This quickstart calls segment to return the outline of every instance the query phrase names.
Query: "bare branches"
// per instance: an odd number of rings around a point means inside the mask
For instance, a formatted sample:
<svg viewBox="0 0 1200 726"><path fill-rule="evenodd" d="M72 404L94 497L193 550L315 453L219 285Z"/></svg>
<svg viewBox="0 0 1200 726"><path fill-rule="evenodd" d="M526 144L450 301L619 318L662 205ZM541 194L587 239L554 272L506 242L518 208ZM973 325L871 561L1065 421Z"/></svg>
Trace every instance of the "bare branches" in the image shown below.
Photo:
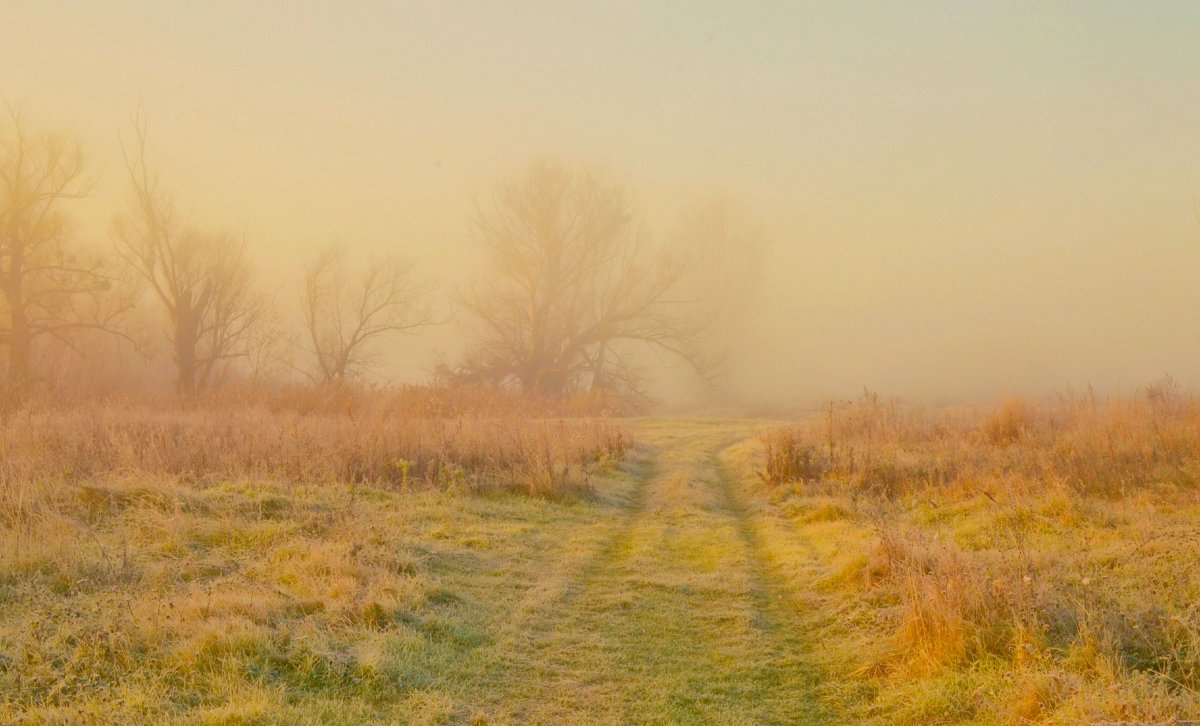
<svg viewBox="0 0 1200 726"><path fill-rule="evenodd" d="M588 173L574 172L556 163L538 162L523 176L500 186L490 206L478 210L474 227L477 241L491 255L489 278L462 301L477 323L477 347L469 353L463 376L486 375L499 383L509 383L553 397L583 389L641 391L640 375L622 348L634 343L682 357L702 373L708 369L694 344L707 322L685 303L683 282L694 266L671 248L654 246L645 227L633 212L624 190Z"/></svg>
<svg viewBox="0 0 1200 726"><path fill-rule="evenodd" d="M411 263L389 256L351 273L344 251L334 247L314 259L305 276L300 297L303 328L292 337L282 334L273 298L252 279L245 240L183 223L151 162L146 118L139 112L119 140L129 184L128 207L111 225L111 255L126 264L118 271L104 258L74 248L64 202L86 196L92 187L81 148L64 137L32 133L15 112L0 127L0 346L8 347L10 380L18 388L29 380L32 342L43 337L60 357L73 350L86 353L80 341L98 330L132 343L125 315L141 300L160 310L175 367L177 392L190 396L220 383L230 372L247 371L255 378L283 364L296 368L287 351L299 340L309 357L300 365L315 383L337 384L366 375L386 351L381 342L436 322ZM457 375L557 397L588 390L633 394L643 390L646 351L687 361L704 380L714 371L711 341L714 324L742 286L727 243L734 238L720 210L705 209L686 220L679 234L664 243L652 237L622 185L552 162L537 162L522 175L502 184L472 219L475 239L488 256L488 273L475 290L459 299L474 320L476 336Z"/></svg>
<svg viewBox="0 0 1200 726"><path fill-rule="evenodd" d="M124 319L133 302L124 278L112 271L105 259L77 250L72 243L69 220L62 208L63 202L87 196L94 183L85 173L86 165L81 146L61 135L32 132L19 112L11 111L0 130L0 288L4 302L4 319L0 324L0 341L8 346L9 388L18 395L28 384L32 374L30 363L34 343L43 336L57 339L71 349L78 349L70 337L77 331L101 331L129 339Z"/></svg>
<svg viewBox="0 0 1200 726"><path fill-rule="evenodd" d="M372 261L357 278L348 278L345 250L339 247L331 247L319 255L307 269L301 296L301 305L309 351L312 356L312 370L307 372L311 379L322 384L341 384L365 374L376 361L375 344L379 341L435 322L432 310L422 301L427 290L414 279L412 263L392 257Z"/></svg>
<svg viewBox="0 0 1200 726"><path fill-rule="evenodd" d="M182 395L192 395L220 381L232 361L246 357L276 320L271 298L253 284L245 255L245 242L226 235L212 235L175 223L172 200L159 190L158 179L147 160L147 135L144 117L135 118L132 148L122 141L126 168L130 178L131 192L128 212L113 223L114 246L131 269L150 287L168 322L167 337L171 344L177 370L176 389Z"/></svg>
<svg viewBox="0 0 1200 726"><path fill-rule="evenodd" d="M729 199L713 197L701 200L685 209L668 240L674 255L689 269L677 293L683 308L691 319L705 321L703 329L694 331L693 348L706 367L701 376L711 381L722 367L730 347L738 345L746 331L745 321L754 318L753 307L762 301L758 293L768 246L762 228L750 221Z"/></svg>

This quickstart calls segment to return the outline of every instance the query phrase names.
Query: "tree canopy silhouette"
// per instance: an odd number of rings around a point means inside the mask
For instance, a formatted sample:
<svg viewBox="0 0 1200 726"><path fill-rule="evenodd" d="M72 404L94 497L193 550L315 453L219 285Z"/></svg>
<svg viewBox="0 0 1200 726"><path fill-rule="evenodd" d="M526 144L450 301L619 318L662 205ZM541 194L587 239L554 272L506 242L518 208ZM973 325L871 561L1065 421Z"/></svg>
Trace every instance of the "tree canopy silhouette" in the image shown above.
<svg viewBox="0 0 1200 726"><path fill-rule="evenodd" d="M556 398L585 390L640 393L642 377L635 359L637 347L669 353L689 363L703 377L712 367L697 345L707 324L687 294L684 282L696 265L678 245L655 244L624 188L588 171L575 171L556 161L536 161L520 176L500 185L490 203L478 210L473 222L474 237L488 257L484 278L461 299L475 326L474 341L457 373L463 377L516 386L522 390Z"/></svg>

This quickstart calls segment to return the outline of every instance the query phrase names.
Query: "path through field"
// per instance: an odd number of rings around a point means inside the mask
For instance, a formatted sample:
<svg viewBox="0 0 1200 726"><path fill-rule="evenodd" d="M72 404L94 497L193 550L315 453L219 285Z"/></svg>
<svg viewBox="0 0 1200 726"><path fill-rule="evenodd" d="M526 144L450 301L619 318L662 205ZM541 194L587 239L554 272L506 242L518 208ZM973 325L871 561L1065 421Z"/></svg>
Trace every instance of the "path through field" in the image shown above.
<svg viewBox="0 0 1200 726"><path fill-rule="evenodd" d="M505 633L506 704L500 708L516 721L546 723L704 723L737 724L818 723L823 720L812 694L816 674L806 662L808 648L795 612L788 605L764 557L732 474L724 470L717 454L751 434L753 427L741 423L644 424L641 434L650 452L615 511L613 524L556 588L535 589ZM515 694L514 681L524 685Z"/></svg>
<svg viewBox="0 0 1200 726"><path fill-rule="evenodd" d="M638 445L621 467L596 476L590 491L549 498L503 489L329 486L240 481L198 487L139 479L121 489L89 485L61 495L54 536L71 545L42 551L32 539L11 538L0 589L0 723L345 724L810 724L828 721L816 703L819 677L804 627L820 609L805 604L814 577L797 568L809 546L762 501L743 447L766 423L664 420L631 422ZM13 554L29 550L42 558L25 560Z"/></svg>

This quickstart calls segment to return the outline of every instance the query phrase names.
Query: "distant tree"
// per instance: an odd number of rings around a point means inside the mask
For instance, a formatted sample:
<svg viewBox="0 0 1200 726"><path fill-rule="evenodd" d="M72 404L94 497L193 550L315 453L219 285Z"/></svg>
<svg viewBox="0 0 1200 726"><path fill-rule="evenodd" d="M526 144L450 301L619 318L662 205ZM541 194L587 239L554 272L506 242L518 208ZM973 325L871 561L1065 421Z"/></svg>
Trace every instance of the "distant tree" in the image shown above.
<svg viewBox="0 0 1200 726"><path fill-rule="evenodd" d="M332 246L316 257L306 271L301 300L308 349L313 363L306 372L314 382L324 385L340 385L366 374L377 361L378 343L387 338L434 323L433 313L423 300L427 291L414 277L412 263L393 257L375 259L354 277L347 268L345 249Z"/></svg>
<svg viewBox="0 0 1200 726"><path fill-rule="evenodd" d="M489 265L482 282L461 300L475 323L475 339L457 373L460 377L487 380L554 397L587 390L616 390L627 394L641 391L642 375L633 361L634 347L647 348L676 355L705 377L711 368L698 343L708 323L685 295L685 283L695 264L679 246L653 244L640 218L635 214L624 189L590 173L574 171L557 162L538 161L521 176L500 185L489 205L478 210L473 227L476 241L487 252Z"/></svg>
<svg viewBox="0 0 1200 726"><path fill-rule="evenodd" d="M245 370L246 380L254 388L279 382L295 369L294 356L298 346L298 339L295 333L284 328L277 311L273 306L268 317L256 327L246 342Z"/></svg>
<svg viewBox="0 0 1200 726"><path fill-rule="evenodd" d="M131 186L129 211L115 220L112 234L117 250L141 279L149 286L168 320L167 338L171 344L176 371L176 391L181 395L192 395L216 383L234 361L247 357L264 327L275 320L269 294L254 285L246 259L244 242L223 234L208 234L178 223L174 217L172 200L160 191L157 175L149 168L145 120L140 117L135 120L132 147L122 144Z"/></svg>
<svg viewBox="0 0 1200 726"><path fill-rule="evenodd" d="M78 144L63 136L32 131L18 112L10 111L0 131L0 291L3 297L0 342L8 347L8 386L11 393L21 395L31 382L31 355L37 339L49 336L69 348L75 348L74 336L86 331L102 331L128 338L124 315L132 305L132 298L103 258L73 245L70 222L63 209L63 202L86 197L93 183L86 175L84 154Z"/></svg>
<svg viewBox="0 0 1200 726"><path fill-rule="evenodd" d="M683 297L691 302L692 314L706 321L704 333L697 343L714 368L728 357L730 347L738 345L757 304L761 302L760 294L768 246L762 228L753 222L728 198L708 196L685 208L672 231L670 242L689 262L689 273L682 283Z"/></svg>

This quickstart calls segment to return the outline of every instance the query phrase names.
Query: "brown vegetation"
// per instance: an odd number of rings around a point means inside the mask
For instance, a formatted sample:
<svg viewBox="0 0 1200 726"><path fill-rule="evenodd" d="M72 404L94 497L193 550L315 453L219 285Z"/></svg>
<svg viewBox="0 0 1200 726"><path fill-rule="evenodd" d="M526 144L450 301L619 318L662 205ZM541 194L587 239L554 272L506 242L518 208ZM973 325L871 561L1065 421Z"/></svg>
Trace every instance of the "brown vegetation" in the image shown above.
<svg viewBox="0 0 1200 726"><path fill-rule="evenodd" d="M338 413L300 413L253 407L164 411L140 406L96 406L57 411L29 412L7 417L0 425L0 483L8 501L27 501L30 487L79 487L114 478L144 478L149 481L209 484L240 479L288 484L336 484L466 486L473 489L499 486L553 495L586 485L592 467L622 459L629 436L613 424L592 420L463 417L451 419L404 416L382 410L349 415Z"/></svg>
<svg viewBox="0 0 1200 726"><path fill-rule="evenodd" d="M592 475L622 457L631 440L622 427L601 421L402 416L384 407L350 413L276 409L203 399L190 409L114 403L23 412L0 419L0 721L47 723L290 722L355 723L415 720L423 712L443 713L444 703L423 704L424 683L474 671L498 582L516 577L528 579L548 562L539 538L544 527L569 528L572 509L591 506L592 497L558 497L588 485ZM392 404L418 400L419 393L378 393L371 399ZM513 606L506 581L497 618L511 619Z"/></svg>
<svg viewBox="0 0 1200 726"><path fill-rule="evenodd" d="M991 410L932 410L881 403L872 395L766 437L762 476L803 527L820 526L838 550L825 581L833 601L842 598L867 621L882 623L866 636L873 646L855 645L858 673L884 684L881 700L907 698L911 723L936 716L953 703L955 719L1117 718L1164 719L1196 712L1200 687L1200 583L1191 564L1200 556L1200 529L1194 524L1196 487L1200 471L1200 402L1166 380L1132 399L1100 402L1091 395L1068 394L1048 403L1010 398ZM834 507L839 527L829 531L828 517L811 516L819 509ZM976 691L968 694L948 685L955 678ZM924 698L929 710L910 710Z"/></svg>

